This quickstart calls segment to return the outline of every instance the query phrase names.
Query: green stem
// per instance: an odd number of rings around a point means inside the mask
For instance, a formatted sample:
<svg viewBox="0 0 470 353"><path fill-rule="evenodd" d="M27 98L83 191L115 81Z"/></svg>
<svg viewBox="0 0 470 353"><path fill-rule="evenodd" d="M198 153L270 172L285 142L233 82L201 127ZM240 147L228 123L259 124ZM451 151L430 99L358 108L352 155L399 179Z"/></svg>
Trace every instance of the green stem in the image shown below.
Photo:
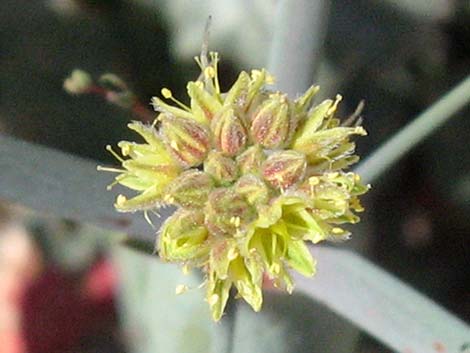
<svg viewBox="0 0 470 353"><path fill-rule="evenodd" d="M396 162L413 148L441 126L458 111L470 103L470 75L450 91L411 122L405 126L391 138L383 144L377 149L357 167L355 171L362 177L364 181L369 183L374 181L392 166Z"/></svg>

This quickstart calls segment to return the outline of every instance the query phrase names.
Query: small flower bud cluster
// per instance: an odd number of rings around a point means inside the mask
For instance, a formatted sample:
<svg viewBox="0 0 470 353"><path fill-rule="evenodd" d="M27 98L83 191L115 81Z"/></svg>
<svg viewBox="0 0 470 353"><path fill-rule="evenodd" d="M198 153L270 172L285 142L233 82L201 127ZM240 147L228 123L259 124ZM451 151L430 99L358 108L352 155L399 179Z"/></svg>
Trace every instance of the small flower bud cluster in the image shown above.
<svg viewBox="0 0 470 353"><path fill-rule="evenodd" d="M71 74L64 82L63 86L65 90L70 94L81 94L86 92L93 84L91 76L86 72L82 70L74 69Z"/></svg>
<svg viewBox="0 0 470 353"><path fill-rule="evenodd" d="M93 94L100 96L108 102L112 104L131 111L143 121L153 121L153 114L140 104L135 95L121 78L114 74L108 73L101 75L96 83L90 74L82 70L76 69L64 80L63 87L66 92L72 95ZM152 117L148 117L150 113Z"/></svg>
<svg viewBox="0 0 470 353"><path fill-rule="evenodd" d="M135 191L134 197L118 196L115 205L119 211L128 212L158 208L163 205L175 205L178 209L163 225L156 243L162 260L182 263L186 267L199 267L205 273L207 298L214 320L221 319L232 286L257 312L262 307L262 277L268 275L277 286L292 292L293 284L288 270L293 269L307 276L315 274L315 262L305 244L323 241L347 239L349 233L339 226L344 223L356 223L359 219L354 213L362 211L358 197L369 189L361 183L358 175L343 170L357 161L351 136L367 134L361 126L342 126L335 115L340 98L324 101L312 107L312 100L319 87L313 86L294 101L281 92L271 92L264 87L274 80L265 70L243 71L228 92L221 92L218 77L218 55L212 52L210 59L198 61L202 71L200 79L186 85L190 101L188 106L175 99L169 89L162 89L162 96L172 105L155 96L152 101L158 115L154 125L149 126L134 122L128 126L143 138L143 143L119 142L120 155L111 150L122 164L114 181Z"/></svg>

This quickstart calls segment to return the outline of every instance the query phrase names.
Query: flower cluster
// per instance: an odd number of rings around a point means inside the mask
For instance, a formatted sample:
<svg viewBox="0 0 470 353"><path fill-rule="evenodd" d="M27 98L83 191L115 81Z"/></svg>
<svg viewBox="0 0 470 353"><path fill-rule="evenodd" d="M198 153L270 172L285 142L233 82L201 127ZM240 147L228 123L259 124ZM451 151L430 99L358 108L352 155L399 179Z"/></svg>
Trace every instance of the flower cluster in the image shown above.
<svg viewBox="0 0 470 353"><path fill-rule="evenodd" d="M171 103L155 97L152 102L158 115L153 125L147 126L138 122L131 122L128 127L142 136L144 143L123 141L118 144L122 157L113 152L123 165L114 181L137 192L133 197L118 196L114 207L123 212L154 209L164 205L176 205L178 210L162 225L157 242L159 254L163 260L181 263L187 268L198 267L205 273L207 293L206 298L215 321L221 318L232 287L236 288L238 294L257 311L262 307L262 278L267 275L276 286L291 292L293 288L289 268L311 277L315 272L315 263L305 243L317 243L323 240L342 240L348 238L349 232L339 226L344 223L356 223L360 219L353 213L363 211L357 196L366 192L369 187L362 184L358 175L344 170L359 159L354 154L355 144L349 140L352 135L366 135L362 126L343 126L334 115L341 96L311 107L313 98L319 88L313 85L299 98L292 100L282 93L265 89L274 80L264 69L241 73L228 92L221 93L218 78L218 54L210 52L210 57L197 60L202 72L198 80L188 83L189 106L175 99L169 89L162 89L162 97Z"/></svg>

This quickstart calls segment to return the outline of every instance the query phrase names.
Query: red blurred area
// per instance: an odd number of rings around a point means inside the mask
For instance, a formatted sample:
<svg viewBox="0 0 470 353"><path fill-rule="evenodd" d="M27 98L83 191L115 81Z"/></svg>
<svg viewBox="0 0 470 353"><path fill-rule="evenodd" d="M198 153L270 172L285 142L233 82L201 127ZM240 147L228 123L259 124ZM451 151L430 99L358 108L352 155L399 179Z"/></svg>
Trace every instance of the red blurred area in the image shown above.
<svg viewBox="0 0 470 353"><path fill-rule="evenodd" d="M45 265L40 253L22 227L10 227L1 230L0 248L0 353L48 353L81 352L83 342L90 342L94 337L113 334L117 322L114 301L116 282L116 275L110 261L105 258L98 259L91 267L82 273L71 273L63 270L56 266Z"/></svg>

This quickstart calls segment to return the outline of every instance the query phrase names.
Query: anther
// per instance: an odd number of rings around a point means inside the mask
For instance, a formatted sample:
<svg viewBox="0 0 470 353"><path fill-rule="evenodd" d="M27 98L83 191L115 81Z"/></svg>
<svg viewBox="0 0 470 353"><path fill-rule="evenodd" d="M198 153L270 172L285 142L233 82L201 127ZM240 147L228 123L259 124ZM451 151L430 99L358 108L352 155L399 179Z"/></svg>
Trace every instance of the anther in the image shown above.
<svg viewBox="0 0 470 353"><path fill-rule="evenodd" d="M123 204L127 202L127 198L124 195L120 194L119 194L116 199L116 203L118 206L122 206Z"/></svg>
<svg viewBox="0 0 470 353"><path fill-rule="evenodd" d="M175 291L176 295L179 295L184 293L188 291L188 286L183 284L180 284L176 286Z"/></svg>
<svg viewBox="0 0 470 353"><path fill-rule="evenodd" d="M213 296L212 294L208 300L209 305L213 306L214 305L219 301L219 295L215 294L213 294Z"/></svg>

